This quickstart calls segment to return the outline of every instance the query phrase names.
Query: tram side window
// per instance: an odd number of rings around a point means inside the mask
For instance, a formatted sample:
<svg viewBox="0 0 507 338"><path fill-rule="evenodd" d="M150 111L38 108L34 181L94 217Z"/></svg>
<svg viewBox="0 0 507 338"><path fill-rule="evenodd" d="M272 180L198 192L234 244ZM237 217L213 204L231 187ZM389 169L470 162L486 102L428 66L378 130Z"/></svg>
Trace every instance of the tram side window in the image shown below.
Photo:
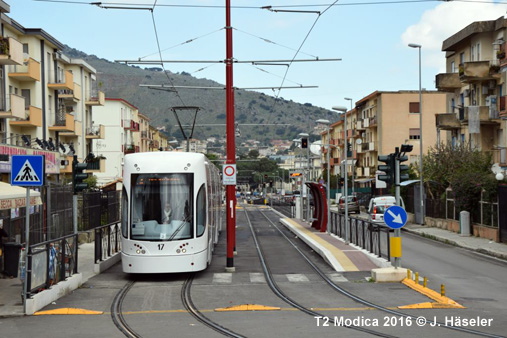
<svg viewBox="0 0 507 338"><path fill-rule="evenodd" d="M121 221L121 232L123 237L127 238L128 236L128 209L129 211L128 204L128 199L127 195L126 190L127 189L123 188L122 193L121 216L122 214Z"/></svg>
<svg viewBox="0 0 507 338"><path fill-rule="evenodd" d="M206 194L205 185L203 184L199 190L197 197L196 207L197 233L197 237L199 237L203 235L205 231L206 215Z"/></svg>

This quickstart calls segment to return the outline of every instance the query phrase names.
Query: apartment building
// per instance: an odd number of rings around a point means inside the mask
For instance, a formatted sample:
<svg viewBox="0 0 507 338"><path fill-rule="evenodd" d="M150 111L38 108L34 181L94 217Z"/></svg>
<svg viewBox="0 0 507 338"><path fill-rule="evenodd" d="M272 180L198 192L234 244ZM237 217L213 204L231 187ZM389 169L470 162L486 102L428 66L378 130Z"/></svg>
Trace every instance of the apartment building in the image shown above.
<svg viewBox="0 0 507 338"><path fill-rule="evenodd" d="M140 150L141 152L145 152L149 151L149 123L151 120L146 115L139 113L138 115L139 119L140 139Z"/></svg>
<svg viewBox="0 0 507 338"><path fill-rule="evenodd" d="M378 155L386 155L392 153L402 144L409 144L413 146L413 151L408 154L410 163L414 164L419 161L421 133L420 126L420 118L419 91L376 91L356 102L354 107L347 113L347 123L344 129L344 118L330 125L330 142L331 146L330 161L331 172L335 175L341 173L340 164L344 158L343 154L345 144L350 144L347 164L349 176L354 175L354 181L360 186L368 186L375 178L378 162ZM435 126L435 117L446 110L446 94L440 92L423 90L422 95L422 123L423 153L427 152L428 148L435 145L437 141L437 132ZM326 154L327 148L322 146L322 157L323 169L327 168ZM321 134L323 144L328 144L327 131ZM347 142L343 141L345 131Z"/></svg>
<svg viewBox="0 0 507 338"><path fill-rule="evenodd" d="M481 151L492 152L494 162L507 167L506 154L507 143L505 130L507 117L506 104L506 72L507 68L506 47L507 34L506 32L507 20L500 16L498 20L474 22L442 42L442 51L446 52L446 73L436 74L436 86L439 91L446 93L446 112L437 115L436 124L439 137L455 144L467 142L472 147Z"/></svg>
<svg viewBox="0 0 507 338"><path fill-rule="evenodd" d="M133 105L124 99L114 98L105 98L105 102L104 106L96 107L96 114L94 118L95 124L102 125L107 135L107 142L103 139L99 139L93 140L93 145L97 156L105 157L105 170L95 173L99 183L105 183L113 181L122 176L123 171L122 167L125 154L140 152L141 137L139 135L140 128L138 108Z"/></svg>
<svg viewBox="0 0 507 338"><path fill-rule="evenodd" d="M3 1L0 6L5 10L1 17L0 60L0 153L9 155L20 154L42 154L46 156L46 172L53 181L61 179L60 174L72 173L72 155L76 154L81 161L93 152L92 139L105 137L99 126L93 123L93 107L103 105L104 94L98 90L96 79L96 70L83 60L70 58L63 54L64 45L41 28L26 28L4 14L8 12L8 6ZM4 162L0 167L3 174L2 179L6 181L11 166ZM101 168L94 165L92 172Z"/></svg>

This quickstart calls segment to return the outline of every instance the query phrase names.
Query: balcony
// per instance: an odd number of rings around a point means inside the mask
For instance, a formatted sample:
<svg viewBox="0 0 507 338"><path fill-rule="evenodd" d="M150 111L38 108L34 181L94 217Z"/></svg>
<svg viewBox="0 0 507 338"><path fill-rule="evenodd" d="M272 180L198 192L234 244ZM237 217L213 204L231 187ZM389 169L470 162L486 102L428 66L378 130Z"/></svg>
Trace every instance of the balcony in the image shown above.
<svg viewBox="0 0 507 338"><path fill-rule="evenodd" d="M460 80L460 75L457 73L442 73L436 75L436 87L439 91L448 92L453 92L458 89L462 88L462 84Z"/></svg>
<svg viewBox="0 0 507 338"><path fill-rule="evenodd" d="M499 66L495 64L491 61L475 61L473 62L466 62L459 65L459 75L460 81L466 83L470 83L487 80L498 79L500 78L500 74L498 72Z"/></svg>
<svg viewBox="0 0 507 338"><path fill-rule="evenodd" d="M18 41L11 37L7 37L5 38L0 38L0 65L22 65L24 61L23 48L22 44Z"/></svg>
<svg viewBox="0 0 507 338"><path fill-rule="evenodd" d="M139 130L139 123L135 122L136 121L131 121L131 126L130 130L133 131L134 131L138 132Z"/></svg>
<svg viewBox="0 0 507 338"><path fill-rule="evenodd" d="M42 127L42 109L36 107L30 106L27 108L29 109L25 109L25 119L16 121L11 120L9 123L11 126L26 127Z"/></svg>
<svg viewBox="0 0 507 338"><path fill-rule="evenodd" d="M148 139L148 132L146 131L141 131L141 138L144 139Z"/></svg>
<svg viewBox="0 0 507 338"><path fill-rule="evenodd" d="M461 114L461 109L460 112L459 119L461 123L468 124L469 122L470 113L472 109L479 109L479 120L481 125L492 124L497 124L500 122L494 120L498 119L498 115L491 111L489 106L468 106L463 110L463 114Z"/></svg>
<svg viewBox="0 0 507 338"><path fill-rule="evenodd" d="M132 125L132 120L128 119L124 119L123 122L123 128L126 130L130 130Z"/></svg>
<svg viewBox="0 0 507 338"><path fill-rule="evenodd" d="M78 137L82 136L82 122L80 121L74 121L74 130L72 131L63 131L59 133L60 136L73 137Z"/></svg>
<svg viewBox="0 0 507 338"><path fill-rule="evenodd" d="M48 88L56 90L74 90L74 86L73 75L71 71L65 71L63 76L59 75L55 78L54 74L51 74L48 85Z"/></svg>
<svg viewBox="0 0 507 338"><path fill-rule="evenodd" d="M75 88L72 90L64 89L66 90L59 90L58 93L58 98L63 100L68 103L76 103L80 101L81 99L81 88L78 84L74 83L73 87Z"/></svg>
<svg viewBox="0 0 507 338"><path fill-rule="evenodd" d="M447 113L443 114L437 114L435 115L436 119L436 127L443 130L448 130L459 129L461 125L455 113Z"/></svg>
<svg viewBox="0 0 507 338"><path fill-rule="evenodd" d="M11 65L9 69L9 75L8 73L9 78L20 81L25 82L40 81L40 76L41 70L40 63L32 58L28 58L22 65Z"/></svg>
<svg viewBox="0 0 507 338"><path fill-rule="evenodd" d="M75 127L75 123L74 116L71 114L64 112L59 111L55 116L55 121L53 125L48 128L48 130L52 131L67 132L74 132Z"/></svg>
<svg viewBox="0 0 507 338"><path fill-rule="evenodd" d="M105 129L104 125L96 125L86 128L86 139L105 139Z"/></svg>
<svg viewBox="0 0 507 338"><path fill-rule="evenodd" d="M373 127L377 126L377 117L375 116L370 118L369 119L369 127Z"/></svg>
<svg viewBox="0 0 507 338"><path fill-rule="evenodd" d="M26 115L25 110L25 98L21 96L14 94L10 94L6 100L5 104L2 102L0 102L0 118L8 118L25 119Z"/></svg>
<svg viewBox="0 0 507 338"><path fill-rule="evenodd" d="M366 129L363 124L363 120L360 120L356 122L356 130L361 131L359 130L364 130Z"/></svg>
<svg viewBox="0 0 507 338"><path fill-rule="evenodd" d="M124 154L136 153L134 152L136 152L136 148L134 144L129 144L131 145L125 144L124 147Z"/></svg>
<svg viewBox="0 0 507 338"><path fill-rule="evenodd" d="M101 91L96 90L92 90L91 89L90 94L86 99L85 104L88 105L92 106L96 106L101 105L99 106L104 106L105 102L105 94Z"/></svg>
<svg viewBox="0 0 507 338"><path fill-rule="evenodd" d="M91 162L87 162L87 166L86 173L91 173L98 172L102 173L105 172L106 168L106 159L104 158L95 158L96 160Z"/></svg>

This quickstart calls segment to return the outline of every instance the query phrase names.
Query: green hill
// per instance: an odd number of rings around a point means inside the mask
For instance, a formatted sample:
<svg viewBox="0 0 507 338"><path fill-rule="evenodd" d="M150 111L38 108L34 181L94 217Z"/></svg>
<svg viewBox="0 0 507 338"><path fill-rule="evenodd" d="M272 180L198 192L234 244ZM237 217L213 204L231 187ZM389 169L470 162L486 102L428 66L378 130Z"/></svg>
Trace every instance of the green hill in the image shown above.
<svg viewBox="0 0 507 338"><path fill-rule="evenodd" d="M143 69L137 66L130 66L116 63L67 47L64 53L70 57L83 59L97 70L99 84L106 97L113 98L122 98L139 108L140 112L152 120L151 124L155 126L165 126L169 135L181 136L173 114L170 108L174 106L197 106L202 108L198 115L196 124L201 125L197 127L194 133L195 137L201 139L212 136L225 137L226 108L225 103L225 91L217 90L193 89L179 90L178 95L170 92L139 87L140 84L161 84L170 85L169 81L161 68L155 67ZM279 98L275 101L274 97L253 91L235 90L235 119L239 126L241 134L238 138L238 142L250 139L257 140L266 145L273 139L283 139L292 140L301 132L312 134L316 119L328 119L337 117L329 110L314 106L309 103L301 104ZM196 78L187 73L171 73L168 69L168 75L175 86L224 86L212 80ZM202 126L208 124L224 124L219 126ZM262 124L280 124L269 126ZM318 136L313 134L312 140Z"/></svg>

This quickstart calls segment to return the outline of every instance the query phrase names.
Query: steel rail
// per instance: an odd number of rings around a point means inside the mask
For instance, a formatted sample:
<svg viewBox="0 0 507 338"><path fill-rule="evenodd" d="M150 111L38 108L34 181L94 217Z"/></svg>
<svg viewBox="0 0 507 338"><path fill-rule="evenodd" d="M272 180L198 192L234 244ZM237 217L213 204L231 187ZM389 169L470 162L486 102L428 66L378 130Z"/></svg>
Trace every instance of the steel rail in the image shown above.
<svg viewBox="0 0 507 338"><path fill-rule="evenodd" d="M135 283L135 281L128 281L125 285L116 295L111 306L111 315L113 322L117 327L126 337L133 338L140 338L142 337L131 328L126 322L123 316L122 311L122 307L123 301L126 295L130 289Z"/></svg>
<svg viewBox="0 0 507 338"><path fill-rule="evenodd" d="M244 336L236 333L229 329L222 326L203 315L195 306L192 300L191 293L191 287L194 277L194 273L191 273L185 281L182 288L181 293L181 299L183 304L185 308L192 316L205 325L218 332L224 335L229 337L242 338L247 338Z"/></svg>
<svg viewBox="0 0 507 338"><path fill-rule="evenodd" d="M337 285L304 254L293 242L293 241L284 234L273 221L268 218L262 211L259 212L279 231L302 256L315 271L334 289L340 293L362 304L397 316L401 316L415 320L422 316L413 316L394 310L389 309L370 302L359 297L351 293ZM436 327L440 327L468 333L475 335L494 338L506 338L502 336L480 331L478 331L461 327L448 325L442 322L435 322Z"/></svg>
<svg viewBox="0 0 507 338"><path fill-rule="evenodd" d="M316 316L325 317L325 315L309 309L301 305L288 296L284 294L282 290L278 286L274 280L268 265L265 259L263 252L256 235L246 209L244 209L246 218L250 229L261 264L268 285L275 294L281 299L285 302L294 307L305 313L310 315L316 317ZM394 336L368 329L357 326L343 325L343 327L356 330L370 334L375 336L392 338L396 336Z"/></svg>

